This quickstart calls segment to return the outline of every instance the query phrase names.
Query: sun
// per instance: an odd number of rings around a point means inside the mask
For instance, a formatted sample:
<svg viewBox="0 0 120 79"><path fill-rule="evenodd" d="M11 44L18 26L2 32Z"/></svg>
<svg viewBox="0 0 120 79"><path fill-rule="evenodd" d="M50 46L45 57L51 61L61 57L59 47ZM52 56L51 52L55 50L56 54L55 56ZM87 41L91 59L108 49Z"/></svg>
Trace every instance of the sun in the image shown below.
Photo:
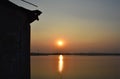
<svg viewBox="0 0 120 79"><path fill-rule="evenodd" d="M58 47L59 46L63 46L63 42L64 41L60 40L58 41L57 42Z"/></svg>

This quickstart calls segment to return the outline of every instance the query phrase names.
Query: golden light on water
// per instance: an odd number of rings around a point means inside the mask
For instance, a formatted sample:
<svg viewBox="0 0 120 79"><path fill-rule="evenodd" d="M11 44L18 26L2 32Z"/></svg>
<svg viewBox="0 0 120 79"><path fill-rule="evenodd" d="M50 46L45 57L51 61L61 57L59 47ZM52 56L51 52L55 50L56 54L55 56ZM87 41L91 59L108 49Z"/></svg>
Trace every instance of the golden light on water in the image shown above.
<svg viewBox="0 0 120 79"><path fill-rule="evenodd" d="M58 69L60 73L63 71L63 64L64 64L63 60L63 56L61 55L59 55L59 60L58 65Z"/></svg>

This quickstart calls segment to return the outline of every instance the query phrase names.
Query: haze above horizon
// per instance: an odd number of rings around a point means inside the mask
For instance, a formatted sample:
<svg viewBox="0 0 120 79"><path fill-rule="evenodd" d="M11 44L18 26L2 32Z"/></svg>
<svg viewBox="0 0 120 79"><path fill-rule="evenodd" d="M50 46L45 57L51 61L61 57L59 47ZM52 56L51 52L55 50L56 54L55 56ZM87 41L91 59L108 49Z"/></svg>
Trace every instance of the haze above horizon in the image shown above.
<svg viewBox="0 0 120 79"><path fill-rule="evenodd" d="M41 20L33 22L31 25L31 52L44 52L42 53L49 52L47 53L54 52L58 52L56 51L65 52L103 52L101 53L113 52L120 53L120 7L120 0L25 0L28 1L39 6L38 8L34 7L19 0L9 0L11 1L18 5L26 8L31 10L38 9L42 11L44 13L38 18ZM60 39L64 40L64 44L65 43L63 47L59 47L55 44L57 40L59 40Z"/></svg>

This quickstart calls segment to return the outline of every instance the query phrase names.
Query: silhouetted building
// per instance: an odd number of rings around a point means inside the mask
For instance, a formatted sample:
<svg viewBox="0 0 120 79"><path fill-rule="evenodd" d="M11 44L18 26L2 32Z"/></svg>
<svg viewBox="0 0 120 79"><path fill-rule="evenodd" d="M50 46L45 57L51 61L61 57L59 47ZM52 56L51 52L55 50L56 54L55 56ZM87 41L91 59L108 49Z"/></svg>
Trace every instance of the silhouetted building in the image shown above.
<svg viewBox="0 0 120 79"><path fill-rule="evenodd" d="M37 10L33 11L31 11L27 9L20 7L12 3L7 0L1 0L0 3L0 74L0 79L30 79L30 23L34 21L34 20L38 20L38 15L42 14L41 13L41 12Z"/></svg>

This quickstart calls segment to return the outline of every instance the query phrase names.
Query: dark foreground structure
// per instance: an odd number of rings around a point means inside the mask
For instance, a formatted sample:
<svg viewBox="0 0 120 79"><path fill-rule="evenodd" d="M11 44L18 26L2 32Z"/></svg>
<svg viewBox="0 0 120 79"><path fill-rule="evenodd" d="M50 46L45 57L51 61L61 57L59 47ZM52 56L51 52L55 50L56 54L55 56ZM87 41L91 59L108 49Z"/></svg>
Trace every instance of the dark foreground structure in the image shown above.
<svg viewBox="0 0 120 79"><path fill-rule="evenodd" d="M7 0L1 0L0 3L0 79L30 79L30 22L31 24L34 20L38 20L38 15L39 15L43 12L41 12L37 10L31 11L24 8L18 6L12 3Z"/></svg>

